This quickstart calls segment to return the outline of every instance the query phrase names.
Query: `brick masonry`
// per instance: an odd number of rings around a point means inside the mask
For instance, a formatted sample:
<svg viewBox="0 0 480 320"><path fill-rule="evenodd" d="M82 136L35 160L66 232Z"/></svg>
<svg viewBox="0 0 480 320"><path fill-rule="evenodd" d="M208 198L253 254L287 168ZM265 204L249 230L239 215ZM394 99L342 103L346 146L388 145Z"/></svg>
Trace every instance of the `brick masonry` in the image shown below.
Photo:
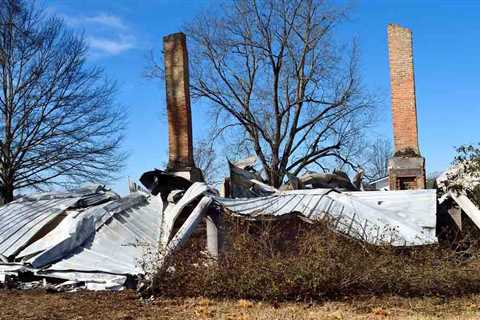
<svg viewBox="0 0 480 320"><path fill-rule="evenodd" d="M419 154L415 88L412 46L412 34L410 30L391 23L388 27L388 41L390 72L392 112L395 152L401 152L407 150L412 150L416 153Z"/></svg>
<svg viewBox="0 0 480 320"><path fill-rule="evenodd" d="M188 57L185 34L181 33L176 33L163 37L166 90L168 121L169 149L169 156L168 169L176 171L188 169L194 167L192 135L192 127L189 84Z"/></svg>
<svg viewBox="0 0 480 320"><path fill-rule="evenodd" d="M419 189L425 189L425 160L421 157L418 142L418 133L413 59L412 40L412 32L408 29L398 25L390 24L387 29L388 33L388 44L390 71L392 115L395 151L395 155L389 162L389 180L390 190Z"/></svg>

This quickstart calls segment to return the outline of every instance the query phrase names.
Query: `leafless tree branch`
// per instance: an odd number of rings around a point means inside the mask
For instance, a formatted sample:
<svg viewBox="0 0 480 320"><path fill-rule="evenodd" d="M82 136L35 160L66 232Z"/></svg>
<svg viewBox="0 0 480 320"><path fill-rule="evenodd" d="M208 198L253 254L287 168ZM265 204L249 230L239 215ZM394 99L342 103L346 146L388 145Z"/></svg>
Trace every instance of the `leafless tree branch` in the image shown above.
<svg viewBox="0 0 480 320"><path fill-rule="evenodd" d="M3 196L6 201L12 201L15 188L40 188L50 185L69 185L88 181L105 182L114 178L123 165L125 154L120 151L126 114L114 103L115 84L106 79L101 68L86 66L87 47L83 38L67 30L61 20L56 18L47 18L33 3L20 0L0 0L0 50L2 58L0 69L1 88L0 97L0 129L2 133L0 151L0 175Z"/></svg>
<svg viewBox="0 0 480 320"><path fill-rule="evenodd" d="M355 43L348 49L337 46L334 38L335 28L345 18L345 10L325 0L227 0L220 6L201 15L185 28L189 40L190 50L191 90L193 97L209 104L216 113L229 116L229 124L239 125L228 127L245 139L259 159L271 185L280 186L287 172L299 173L308 167L316 166L325 159L338 155L345 157L345 148L358 138L371 119L374 101L362 87L358 70L358 53ZM153 64L152 70L158 70Z"/></svg>

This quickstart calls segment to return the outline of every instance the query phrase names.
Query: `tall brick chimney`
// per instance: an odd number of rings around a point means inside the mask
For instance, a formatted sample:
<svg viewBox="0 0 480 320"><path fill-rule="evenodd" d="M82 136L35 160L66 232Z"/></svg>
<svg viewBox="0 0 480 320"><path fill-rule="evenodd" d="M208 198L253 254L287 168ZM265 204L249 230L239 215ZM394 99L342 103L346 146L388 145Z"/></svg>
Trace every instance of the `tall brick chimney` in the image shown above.
<svg viewBox="0 0 480 320"><path fill-rule="evenodd" d="M389 162L389 178L390 190L417 189L421 189L425 188L425 160L421 157L418 142L418 132L414 75L412 41L412 33L409 29L393 24L388 24L388 42L390 73L393 131L395 151L394 157Z"/></svg>
<svg viewBox="0 0 480 320"><path fill-rule="evenodd" d="M188 56L186 44L186 36L182 33L176 33L163 37L166 91L168 120L169 150L169 159L167 171L186 178L193 181L199 181L203 180L201 171L195 167L193 156L192 126L189 85L189 75Z"/></svg>

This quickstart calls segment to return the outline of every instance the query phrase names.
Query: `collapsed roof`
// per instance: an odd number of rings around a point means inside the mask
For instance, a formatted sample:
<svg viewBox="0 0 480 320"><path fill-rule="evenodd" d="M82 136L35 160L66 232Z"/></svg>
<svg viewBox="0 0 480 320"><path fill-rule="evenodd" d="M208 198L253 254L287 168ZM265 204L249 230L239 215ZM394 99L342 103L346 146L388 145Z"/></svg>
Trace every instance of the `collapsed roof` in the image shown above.
<svg viewBox="0 0 480 320"><path fill-rule="evenodd" d="M376 191L358 192L340 192L334 189L312 189L306 190L280 191L272 195L250 199L235 199L215 197L214 200L229 212L235 215L251 219L267 218L272 219L280 219L290 215L296 215L307 221L329 220L334 230L358 240L377 245L388 244L396 246L421 245L435 243L436 205L436 197L435 190L410 190L391 192Z"/></svg>
<svg viewBox="0 0 480 320"><path fill-rule="evenodd" d="M446 211L460 230L462 230L462 212L464 212L471 221L480 229L480 210L477 204L472 201L469 196L469 193L475 192L475 190L480 184L480 178L478 175L468 171L465 166L469 164L464 163L460 163L453 166L440 175L436 180L438 187L442 192L443 194L439 201L440 209Z"/></svg>
<svg viewBox="0 0 480 320"><path fill-rule="evenodd" d="M162 208L161 199L140 192L132 193L123 198L99 185L70 192L59 193L39 194L19 199L0 208L0 252L2 256L0 267L0 278L3 270L3 277L13 271L11 266L21 266L20 271L32 271L35 275L60 279L86 282L88 287L113 288L124 284L128 275L134 275L141 272L136 259L143 256L146 248L157 248Z"/></svg>
<svg viewBox="0 0 480 320"><path fill-rule="evenodd" d="M436 203L435 190L415 190L388 192L344 192L331 188L300 190L279 190L254 182L256 190L264 194L255 196L249 194L250 198L221 198L213 188L201 182L189 183L158 170L145 173L140 179L149 191L141 191L138 185L127 197L121 197L101 186L94 186L64 193L37 194L22 198L0 208L0 282L10 275L28 271L39 277L59 279L83 284L90 289L118 289L124 287L128 279L146 273L142 264L148 254L161 252L156 261L160 266L166 256L172 254L185 242L205 216L213 210L249 219L279 219L295 215L308 222L324 220L336 231L358 240L377 245L386 244L397 246L420 245L435 243ZM185 221L178 229L173 228L181 215Z"/></svg>

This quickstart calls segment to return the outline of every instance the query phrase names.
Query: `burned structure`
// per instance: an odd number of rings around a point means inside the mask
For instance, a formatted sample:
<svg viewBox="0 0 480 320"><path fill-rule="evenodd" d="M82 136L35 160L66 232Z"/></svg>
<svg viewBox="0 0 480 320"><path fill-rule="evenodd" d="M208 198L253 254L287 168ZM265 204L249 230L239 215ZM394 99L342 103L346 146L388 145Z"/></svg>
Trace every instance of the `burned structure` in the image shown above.
<svg viewBox="0 0 480 320"><path fill-rule="evenodd" d="M420 189L425 189L425 160L420 154L418 139L418 132L414 75L412 41L412 33L409 29L393 24L388 24L388 44L390 71L391 95L393 128L395 152L394 157L390 159L388 167L389 175L389 184L390 190Z"/></svg>
<svg viewBox="0 0 480 320"><path fill-rule="evenodd" d="M195 167L193 155L192 126L189 85L189 77L188 54L186 44L186 37L184 33L175 33L164 37L163 41L165 72L166 93L168 120L169 157L167 169L168 172L185 178L192 181L203 181L203 177L201 171Z"/></svg>
<svg viewBox="0 0 480 320"><path fill-rule="evenodd" d="M459 192L451 183L456 180L468 190L480 184L480 179L466 175L461 167L454 168L438 179L438 184L445 194L438 202L436 190L364 191L360 188L362 172L351 182L346 174L308 173L302 176L289 176L289 181L278 189L266 184L254 169L256 157L230 164L230 175L224 196L220 196L217 190L203 182L201 171L195 167L193 156L192 128L188 82L188 60L184 33L178 33L164 37L169 135L169 161L166 171L156 169L145 173L139 178L144 187L131 182L129 195L122 197L99 185L67 192L33 194L16 200L0 208L0 286L11 278L19 279L24 274L30 274L36 279L53 279L57 289L79 287L95 290L119 290L149 275L145 267L152 260L155 268L167 268L167 258L176 252L204 221L208 257L216 260L222 258L224 225L221 218L228 215L248 220L280 220L295 217L309 223L323 221L334 231L352 239L373 245L412 246L438 243L438 226L437 203L443 204L461 230L462 210L476 226L480 226L480 210L468 198L468 192ZM392 80L392 102L396 155L390 162L390 190L407 189L425 189L424 159L419 154L410 31L397 26L389 26L389 43ZM148 252L154 254L149 260Z"/></svg>

